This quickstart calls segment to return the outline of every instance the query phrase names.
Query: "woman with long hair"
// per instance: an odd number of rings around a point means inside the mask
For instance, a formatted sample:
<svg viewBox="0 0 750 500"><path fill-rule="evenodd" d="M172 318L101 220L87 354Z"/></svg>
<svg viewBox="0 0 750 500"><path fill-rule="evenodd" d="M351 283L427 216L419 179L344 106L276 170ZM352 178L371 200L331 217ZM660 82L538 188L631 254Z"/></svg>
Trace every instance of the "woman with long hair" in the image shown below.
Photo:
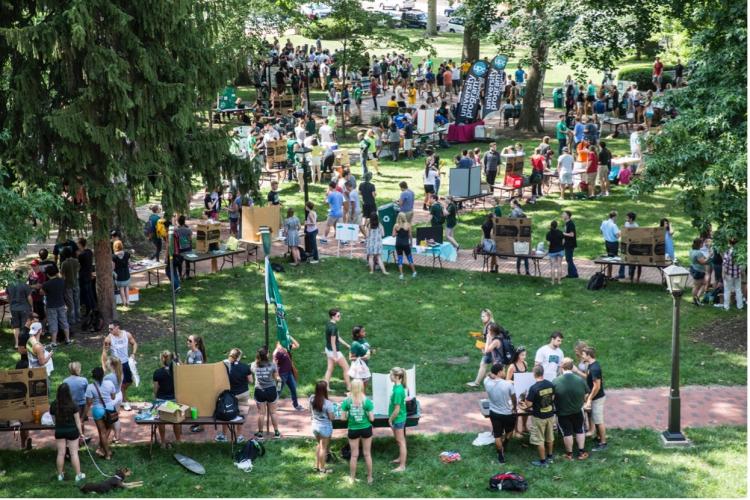
<svg viewBox="0 0 750 500"><path fill-rule="evenodd" d="M112 456L112 452L109 445L109 435L111 430L105 421L105 416L108 411L114 411L114 401L117 390L110 380L104 380L104 371L102 367L98 366L93 369L91 373L92 381L88 386L86 390L86 396L87 410L90 409L91 415L96 425L99 438L99 446L95 453L104 459L110 460Z"/></svg>
<svg viewBox="0 0 750 500"><path fill-rule="evenodd" d="M281 436L277 422L276 411L278 395L277 384L281 380L279 376L277 366L269 358L269 354L267 348L261 348L256 351L256 356L255 360L251 365L251 370L255 379L254 397L258 411L258 431L255 436L262 439L263 422L267 415L270 419L274 429L274 437L278 440Z"/></svg>
<svg viewBox="0 0 750 500"><path fill-rule="evenodd" d="M206 349L202 337L195 335L189 335L187 341L188 351L186 357L186 361L188 365L195 364L202 364L207 362L207 358ZM190 431L194 433L200 432L204 429L201 425L194 425L190 427Z"/></svg>
<svg viewBox="0 0 750 500"><path fill-rule="evenodd" d="M64 481L64 466L66 449L69 450L71 464L74 469L76 483L87 477L82 473L78 454L79 446L79 439L83 434L78 405L73 400L69 386L64 382L58 387L56 400L50 407L50 413L55 416L55 437L57 449L56 464L58 481Z"/></svg>
<svg viewBox="0 0 750 500"><path fill-rule="evenodd" d="M371 348L369 343L366 339L366 331L365 327L361 325L357 325L352 328L352 342L350 348L349 360L353 362L360 358L365 364L369 364L369 360L371 355ZM361 378L365 387L370 378Z"/></svg>
<svg viewBox="0 0 750 500"><path fill-rule="evenodd" d="M366 237L366 246L367 258L369 263L370 273L374 273L376 264L380 268L383 274L388 275L389 273L387 272L381 256L382 250L383 227L380 225L377 213L371 214Z"/></svg>
<svg viewBox="0 0 750 500"><path fill-rule="evenodd" d="M121 300L124 308L129 308L129 289L131 278L129 267L130 253L124 250L122 241L114 241L113 248L113 254L112 258L115 277L115 285L119 292Z"/></svg>
<svg viewBox="0 0 750 500"><path fill-rule="evenodd" d="M406 373L404 369L399 367L395 367L390 370L390 380L394 384L389 404L389 423L399 448L399 457L391 462L399 465L392 472L402 472L406 470L407 448L405 433L406 419L406 396L407 390Z"/></svg>
<svg viewBox="0 0 750 500"><path fill-rule="evenodd" d="M489 334L490 325L494 323L493 313L489 309L485 308L481 310L480 317L483 327L482 332L485 344L487 343ZM479 369L475 381L465 384L470 387L478 387L486 375L487 367L485 360L486 357L483 353L480 363Z"/></svg>
<svg viewBox="0 0 750 500"><path fill-rule="evenodd" d="M316 459L314 471L326 474L331 473L332 469L326 467L326 461L333 428L332 424L334 417L334 405L328 398L328 384L324 379L316 383L314 395L309 398L312 424L312 432L317 442L316 451Z"/></svg>
<svg viewBox="0 0 750 500"><path fill-rule="evenodd" d="M109 380L116 389L116 393L114 401L114 409L119 413L120 407L123 397L122 391L123 377L123 368L121 360L115 356L108 356L106 366L108 373L105 375L104 380ZM119 444L122 437L121 432L121 424L118 418L118 421L114 423L112 444Z"/></svg>
<svg viewBox="0 0 750 500"><path fill-rule="evenodd" d="M516 373L526 373L528 370L528 366L526 361L527 355L527 350L525 346L518 346L510 364L506 370L506 380L513 381ZM519 436L528 431L527 420L528 422L528 415L524 415L517 419L516 434Z"/></svg>
<svg viewBox="0 0 750 500"><path fill-rule="evenodd" d="M351 451L350 464L350 482L353 483L356 479L356 472L361 440L362 450L365 460L367 472L367 483L372 485L373 479L371 450L372 438L372 423L374 419L374 403L366 397L364 391L364 386L361 380L356 379L351 381L351 396L344 400L341 405L342 417L347 420L348 438Z"/></svg>
<svg viewBox="0 0 750 500"><path fill-rule="evenodd" d="M703 242L702 238L697 238L693 240L691 252L689 254L690 262L690 266L689 270L694 282L692 290L692 295L694 306L701 306L700 298L707 287L706 279L706 266L708 259L701 250Z"/></svg>
<svg viewBox="0 0 750 500"><path fill-rule="evenodd" d="M404 280L403 269L403 259L405 255L412 272L412 276L416 277L417 273L415 268L411 251L412 236L411 225L408 221L406 214L402 212L399 212L392 234L396 239L395 246L397 257L397 261L399 272L399 279Z"/></svg>

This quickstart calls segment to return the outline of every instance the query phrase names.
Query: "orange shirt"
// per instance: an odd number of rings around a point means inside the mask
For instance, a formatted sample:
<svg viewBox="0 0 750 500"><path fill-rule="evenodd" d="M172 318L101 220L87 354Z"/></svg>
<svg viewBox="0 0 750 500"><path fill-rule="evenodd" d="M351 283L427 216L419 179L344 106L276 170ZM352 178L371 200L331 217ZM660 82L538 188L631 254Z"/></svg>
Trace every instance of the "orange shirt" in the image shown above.
<svg viewBox="0 0 750 500"><path fill-rule="evenodd" d="M588 150L589 144L584 140L579 143L577 147L578 160L579 162L588 163L588 156L589 152Z"/></svg>
<svg viewBox="0 0 750 500"><path fill-rule="evenodd" d="M452 71L449 69L444 72L443 77L443 82L445 86L452 86Z"/></svg>

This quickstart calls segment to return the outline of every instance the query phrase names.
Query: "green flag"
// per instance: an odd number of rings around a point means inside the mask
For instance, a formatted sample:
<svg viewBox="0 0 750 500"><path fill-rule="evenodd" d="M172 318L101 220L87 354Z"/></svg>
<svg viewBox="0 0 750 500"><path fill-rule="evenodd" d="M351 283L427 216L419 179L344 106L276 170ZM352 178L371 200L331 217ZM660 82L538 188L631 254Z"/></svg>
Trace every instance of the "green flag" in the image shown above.
<svg viewBox="0 0 750 500"><path fill-rule="evenodd" d="M274 303L276 312L275 317L276 317L277 339L282 346L288 349L291 343L283 304L278 285L270 265L270 261L267 256L265 259L266 293L266 300L268 304Z"/></svg>

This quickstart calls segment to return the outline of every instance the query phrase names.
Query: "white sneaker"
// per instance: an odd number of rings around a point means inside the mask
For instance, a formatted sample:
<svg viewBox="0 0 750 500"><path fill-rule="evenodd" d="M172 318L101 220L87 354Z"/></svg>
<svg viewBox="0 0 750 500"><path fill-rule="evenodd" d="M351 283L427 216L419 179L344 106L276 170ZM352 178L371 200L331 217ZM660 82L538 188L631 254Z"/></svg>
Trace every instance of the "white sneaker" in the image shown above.
<svg viewBox="0 0 750 500"><path fill-rule="evenodd" d="M85 473L81 473L77 475L76 474L75 481L78 482L79 482L86 479L86 477Z"/></svg>
<svg viewBox="0 0 750 500"><path fill-rule="evenodd" d="M64 479L64 473L62 473L57 475L57 480L59 481L63 481Z"/></svg>
<svg viewBox="0 0 750 500"><path fill-rule="evenodd" d="M400 274L399 277L400 280L404 280L404 275L402 274Z"/></svg>
<svg viewBox="0 0 750 500"><path fill-rule="evenodd" d="M129 403L128 402L124 402L123 405L123 410L127 411L131 411L131 407Z"/></svg>
<svg viewBox="0 0 750 500"><path fill-rule="evenodd" d="M416 271L412 273L412 277L415 278L417 277L417 273Z"/></svg>

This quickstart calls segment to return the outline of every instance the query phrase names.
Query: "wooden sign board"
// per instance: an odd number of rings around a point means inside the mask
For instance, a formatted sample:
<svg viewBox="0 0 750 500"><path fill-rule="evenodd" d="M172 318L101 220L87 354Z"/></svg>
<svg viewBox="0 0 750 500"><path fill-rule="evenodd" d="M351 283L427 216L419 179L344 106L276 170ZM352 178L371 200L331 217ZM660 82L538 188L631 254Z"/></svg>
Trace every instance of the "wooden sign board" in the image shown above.
<svg viewBox="0 0 750 500"><path fill-rule="evenodd" d="M260 245L262 244L260 235L258 234L261 226L266 226L270 228L272 238L279 233L281 225L281 208L277 205L270 205L262 207L242 207L242 231L241 240Z"/></svg>
<svg viewBox="0 0 750 500"><path fill-rule="evenodd" d="M621 229L621 256L624 262L631 264L666 264L665 247L665 229L660 227L624 228Z"/></svg>

